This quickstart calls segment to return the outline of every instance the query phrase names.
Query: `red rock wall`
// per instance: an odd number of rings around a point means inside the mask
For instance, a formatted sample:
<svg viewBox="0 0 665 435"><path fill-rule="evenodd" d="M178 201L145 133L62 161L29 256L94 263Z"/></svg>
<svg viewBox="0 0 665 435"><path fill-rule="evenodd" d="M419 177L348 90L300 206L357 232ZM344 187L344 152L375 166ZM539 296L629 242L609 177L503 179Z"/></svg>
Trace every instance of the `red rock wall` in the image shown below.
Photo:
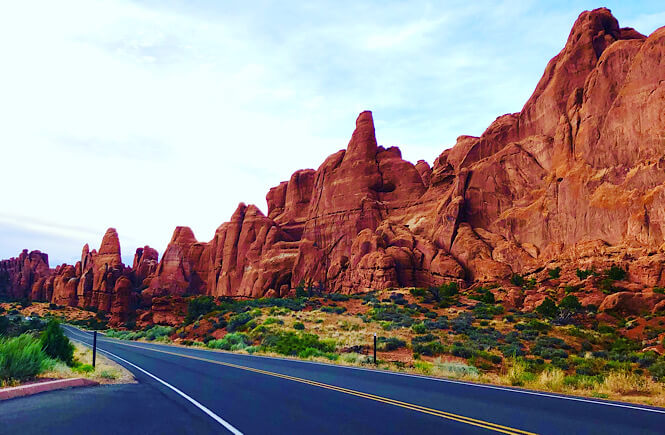
<svg viewBox="0 0 665 435"><path fill-rule="evenodd" d="M44 297L62 303L97 307L124 318L136 298L146 310L156 301L163 306L165 298L199 294L219 296L284 296L301 283L329 291L354 292L380 288L435 285L450 280L465 282L492 280L535 270L561 258L601 258L610 248L632 253L637 259L631 273L638 282L661 282L662 264L640 259L647 255L662 254L665 235L665 27L647 37L630 28L621 28L608 9L583 12L574 24L564 49L549 62L535 90L520 112L498 117L480 137L460 136L453 148L444 151L431 166L421 160L415 165L402 159L399 149L378 146L371 112L360 113L347 148L331 155L316 169L300 170L267 193L267 216L253 205L240 204L229 222L221 224L210 243L198 242L190 228L178 226L160 262L156 251L147 247L138 249L131 269L121 265L119 240L114 230L107 231L98 252L85 249L77 266L60 266L51 276L40 271L39 255L28 261L28 255L0 263L0 291Z"/></svg>

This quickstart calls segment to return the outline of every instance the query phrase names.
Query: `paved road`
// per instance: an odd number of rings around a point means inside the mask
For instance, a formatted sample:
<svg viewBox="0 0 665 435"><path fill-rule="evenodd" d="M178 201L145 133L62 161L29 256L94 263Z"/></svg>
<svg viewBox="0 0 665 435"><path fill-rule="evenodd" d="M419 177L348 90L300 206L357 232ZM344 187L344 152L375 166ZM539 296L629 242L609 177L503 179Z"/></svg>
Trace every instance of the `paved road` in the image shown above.
<svg viewBox="0 0 665 435"><path fill-rule="evenodd" d="M447 433L567 434L578 433L620 434L639 433L665 433L665 410L582 399L573 400L550 395L413 376L272 358L241 355L162 345L115 340L100 335L97 348L135 373L138 384L107 386L46 393L0 403L0 433L39 434L43 433L82 434L257 433L360 433L364 434ZM66 335L85 343L92 342L89 334L66 325Z"/></svg>

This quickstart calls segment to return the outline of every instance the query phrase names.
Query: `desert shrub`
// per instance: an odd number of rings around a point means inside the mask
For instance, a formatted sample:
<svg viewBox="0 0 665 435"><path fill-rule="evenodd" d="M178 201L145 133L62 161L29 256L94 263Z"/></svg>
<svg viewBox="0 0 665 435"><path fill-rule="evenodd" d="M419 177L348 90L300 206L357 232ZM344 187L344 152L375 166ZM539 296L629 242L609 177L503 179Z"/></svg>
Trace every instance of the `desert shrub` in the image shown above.
<svg viewBox="0 0 665 435"><path fill-rule="evenodd" d="M524 356L525 352L521 343L507 343L499 347L500 352L506 357L513 357Z"/></svg>
<svg viewBox="0 0 665 435"><path fill-rule="evenodd" d="M586 269L588 270L580 269L579 268L576 270L576 274L580 280L583 280L594 274L594 270L592 269Z"/></svg>
<svg viewBox="0 0 665 435"><path fill-rule="evenodd" d="M654 287L653 290L654 293L661 294L665 294L665 287Z"/></svg>
<svg viewBox="0 0 665 435"><path fill-rule="evenodd" d="M467 346L462 343L457 342L452 345L451 353L455 356L466 359L473 357L475 353L474 349L469 346Z"/></svg>
<svg viewBox="0 0 665 435"><path fill-rule="evenodd" d="M234 331L247 329L247 325L253 318L251 314L247 312L243 312L245 313L240 313L233 316L229 319L227 326L227 331L230 332L234 332Z"/></svg>
<svg viewBox="0 0 665 435"><path fill-rule="evenodd" d="M307 297L307 293L305 289L305 286L304 281L301 281L296 287L296 297L298 298L302 298Z"/></svg>
<svg viewBox="0 0 665 435"><path fill-rule="evenodd" d="M473 310L475 318L480 319L492 319L496 315L498 315L504 312L503 306L499 305L491 305L481 302L476 305Z"/></svg>
<svg viewBox="0 0 665 435"><path fill-rule="evenodd" d="M557 279L560 277L560 273L561 269L560 267L556 267L556 268L548 270L548 275L550 279Z"/></svg>
<svg viewBox="0 0 665 435"><path fill-rule="evenodd" d="M516 324L514 329L521 330L527 330L541 332L545 332L550 330L551 326L546 323L533 319L527 321L529 322Z"/></svg>
<svg viewBox="0 0 665 435"><path fill-rule="evenodd" d="M511 362L507 374L507 379L511 385L516 386L521 386L528 382L534 381L536 379L536 375L530 371L530 368L528 364L524 359L520 358L514 358Z"/></svg>
<svg viewBox="0 0 665 435"><path fill-rule="evenodd" d="M54 363L43 350L40 341L27 334L24 334L17 337L9 338L0 338L0 380L6 381L12 379L20 380L32 377L51 367Z"/></svg>
<svg viewBox="0 0 665 435"><path fill-rule="evenodd" d="M187 313L185 319L185 324L189 324L195 321L201 316L209 313L213 311L217 308L217 304L215 302L213 297L209 296L202 296L191 299L188 304Z"/></svg>
<svg viewBox="0 0 665 435"><path fill-rule="evenodd" d="M73 364L72 369L74 372L84 374L93 372L95 369L92 365L88 364L82 364L77 361L77 362Z"/></svg>
<svg viewBox="0 0 665 435"><path fill-rule="evenodd" d="M560 302L558 306L561 308L572 310L579 310L583 307L582 306L577 297L573 295L566 295Z"/></svg>
<svg viewBox="0 0 665 435"><path fill-rule="evenodd" d="M407 343L403 340L395 337L377 337L377 346L378 350L385 351L390 351L405 347Z"/></svg>
<svg viewBox="0 0 665 435"><path fill-rule="evenodd" d="M423 374L431 374L433 366L433 364L425 361L420 360L416 360L415 362L414 360L414 368L419 372Z"/></svg>
<svg viewBox="0 0 665 435"><path fill-rule="evenodd" d="M413 309L400 307L393 305L383 305L375 307L367 311L372 320L392 322L395 326L409 327L415 322L411 316L414 314Z"/></svg>
<svg viewBox="0 0 665 435"><path fill-rule="evenodd" d="M304 330L305 328L304 324L303 323L298 321L293 324L293 328L296 330Z"/></svg>
<svg viewBox="0 0 665 435"><path fill-rule="evenodd" d="M602 278L599 283L599 287L604 293L609 294L615 292L619 290L614 286L614 280L613 280L609 278Z"/></svg>
<svg viewBox="0 0 665 435"><path fill-rule="evenodd" d="M351 296L339 293L332 293L328 295L328 298L332 300L337 302L342 301L347 301L351 298L349 297Z"/></svg>
<svg viewBox="0 0 665 435"><path fill-rule="evenodd" d="M454 297L459 293L459 288L457 282L452 282L448 283L445 283L439 286L432 286L426 289L412 289L411 293L415 296L422 297L423 302L431 303L435 303L442 307L446 307L452 305L454 301Z"/></svg>
<svg viewBox="0 0 665 435"><path fill-rule="evenodd" d="M423 288L414 288L409 290L411 294L415 297L424 297L426 294L426 290Z"/></svg>
<svg viewBox="0 0 665 435"><path fill-rule="evenodd" d="M162 339L172 334L173 328L169 326L155 325L145 331L145 338L150 341Z"/></svg>
<svg viewBox="0 0 665 435"><path fill-rule="evenodd" d="M213 340L209 340L206 344L207 347L215 349L228 350L241 350L252 344L249 336L245 334L241 333L228 333L221 339Z"/></svg>
<svg viewBox="0 0 665 435"><path fill-rule="evenodd" d="M439 358L434 361L434 365L441 374L445 376L459 377L466 376L476 376L480 373L476 367L460 362L441 362Z"/></svg>
<svg viewBox="0 0 665 435"><path fill-rule="evenodd" d="M301 332L297 334L293 332L284 332L282 331L267 335L263 339L261 343L264 348L285 355L291 355L295 356L309 348L315 349L321 352L326 353L334 352L336 346L334 341L330 340L320 340L318 335Z"/></svg>
<svg viewBox="0 0 665 435"><path fill-rule="evenodd" d="M620 281L625 279L627 274L625 270L620 267L613 265L611 268L604 271L604 275L608 278L614 281Z"/></svg>
<svg viewBox="0 0 665 435"><path fill-rule="evenodd" d="M443 353L445 351L445 347L437 340L423 343L415 342L415 344L412 339L412 349L414 353L417 353L422 355L433 356Z"/></svg>
<svg viewBox="0 0 665 435"><path fill-rule="evenodd" d="M347 311L345 307L331 306L321 306L320 311L328 313L341 314Z"/></svg>
<svg viewBox="0 0 665 435"><path fill-rule="evenodd" d="M440 338L433 334L424 334L426 335L421 335L414 337L411 339L411 343L426 343L426 342L439 339Z"/></svg>
<svg viewBox="0 0 665 435"><path fill-rule="evenodd" d="M283 320L275 318L276 317L267 317L263 323L264 325L277 324L282 324L284 323Z"/></svg>
<svg viewBox="0 0 665 435"><path fill-rule="evenodd" d="M423 325L429 330L439 330L446 329L449 327L448 320L447 318L442 316L435 320L424 320Z"/></svg>
<svg viewBox="0 0 665 435"><path fill-rule="evenodd" d="M563 349L568 347L563 340L553 337L542 336L537 339L531 350L532 354L539 356L545 359L555 359L553 358L566 359L568 356L568 352Z"/></svg>
<svg viewBox="0 0 665 435"><path fill-rule="evenodd" d="M414 333L419 334L425 334L427 331L428 330L423 323L417 323L413 325L412 325L411 329L412 329Z"/></svg>
<svg viewBox="0 0 665 435"><path fill-rule="evenodd" d="M44 351L49 357L58 359L69 365L73 364L73 359L74 347L62 331L59 324L56 320L50 320L45 330L41 336L41 345Z"/></svg>
<svg viewBox="0 0 665 435"><path fill-rule="evenodd" d="M661 382L665 381L665 359L660 361L653 364L649 367L649 372L654 379Z"/></svg>
<svg viewBox="0 0 665 435"><path fill-rule="evenodd" d="M558 309L555 302L551 298L547 297L537 308L536 306L536 312L546 317L555 317L558 313Z"/></svg>
<svg viewBox="0 0 665 435"><path fill-rule="evenodd" d="M512 274L510 280L512 284L518 287L523 287L525 283L525 280L523 276L519 274Z"/></svg>
<svg viewBox="0 0 665 435"><path fill-rule="evenodd" d="M459 314L456 318L452 319L451 323L451 327L453 331L459 334L464 333L472 328L472 324L474 320L473 314L465 312Z"/></svg>
<svg viewBox="0 0 665 435"><path fill-rule="evenodd" d="M609 349L611 353L615 353L624 355L628 355L631 351L636 351L642 348L641 342L634 341L624 337L618 337L615 341L611 343Z"/></svg>

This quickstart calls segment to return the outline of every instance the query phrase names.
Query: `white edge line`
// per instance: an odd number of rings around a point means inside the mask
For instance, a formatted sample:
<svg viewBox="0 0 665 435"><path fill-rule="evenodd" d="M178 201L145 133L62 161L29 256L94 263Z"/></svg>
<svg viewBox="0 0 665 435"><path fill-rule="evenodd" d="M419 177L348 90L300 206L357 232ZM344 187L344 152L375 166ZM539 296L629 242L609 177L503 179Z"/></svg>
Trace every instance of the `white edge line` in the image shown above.
<svg viewBox="0 0 665 435"><path fill-rule="evenodd" d="M172 390L190 402L235 435L244 435L240 431L210 410L199 402L177 388L163 380L140 367L108 351L98 348L97 350L113 357L131 366L149 376ZM82 342L84 345L90 346L88 343Z"/></svg>
<svg viewBox="0 0 665 435"><path fill-rule="evenodd" d="M330 367L357 370L399 376L430 380L447 383L458 384L482 388L498 390L522 394L532 395L587 403L599 405L610 406L642 411L665 414L665 410L624 404L606 401L602 401L587 399L576 397L537 392L535 391L510 388L492 385L469 382L418 375L358 367L339 365L313 361L307 361L259 355L247 355L230 352L219 351L211 353L223 353L243 357L271 359L299 363L320 365ZM209 351L206 349L198 349L194 348L190 350ZM143 349L150 350L150 346L143 347ZM120 344L122 340L113 339ZM149 345L152 343L135 342Z"/></svg>

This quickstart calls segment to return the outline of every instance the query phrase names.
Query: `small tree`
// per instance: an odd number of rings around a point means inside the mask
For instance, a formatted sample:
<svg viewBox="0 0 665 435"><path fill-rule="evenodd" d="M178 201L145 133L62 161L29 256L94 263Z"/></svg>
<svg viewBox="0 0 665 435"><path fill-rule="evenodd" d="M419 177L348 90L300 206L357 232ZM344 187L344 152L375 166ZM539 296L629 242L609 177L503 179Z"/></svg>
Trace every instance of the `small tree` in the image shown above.
<svg viewBox="0 0 665 435"><path fill-rule="evenodd" d="M45 353L51 357L59 359L69 365L73 363L74 346L64 334L58 321L51 319L48 324L45 331L41 334L41 344Z"/></svg>
<svg viewBox="0 0 665 435"><path fill-rule="evenodd" d="M555 267L557 268L551 269L548 272L548 274L550 279L558 279L560 276L560 271L561 271L560 267Z"/></svg>
<svg viewBox="0 0 665 435"><path fill-rule="evenodd" d="M199 318L199 316L204 315L215 310L217 306L212 296L201 296L191 299L188 304L187 314L185 318L185 323L188 324L193 322Z"/></svg>
<svg viewBox="0 0 665 435"><path fill-rule="evenodd" d="M538 313L546 317L551 317L549 318L555 317L558 313L558 309L555 302L551 298L547 297L536 309Z"/></svg>
<svg viewBox="0 0 665 435"><path fill-rule="evenodd" d="M519 274L513 274L510 280L512 284L518 287L523 287L525 282L524 277Z"/></svg>
<svg viewBox="0 0 665 435"><path fill-rule="evenodd" d="M305 285L304 280L301 280L299 284L296 287L296 297L298 298L302 298L307 296L307 292L305 290Z"/></svg>
<svg viewBox="0 0 665 435"><path fill-rule="evenodd" d="M572 310L578 310L582 308L582 306L577 297L573 295L567 295L561 300L559 304L559 308L562 308Z"/></svg>

